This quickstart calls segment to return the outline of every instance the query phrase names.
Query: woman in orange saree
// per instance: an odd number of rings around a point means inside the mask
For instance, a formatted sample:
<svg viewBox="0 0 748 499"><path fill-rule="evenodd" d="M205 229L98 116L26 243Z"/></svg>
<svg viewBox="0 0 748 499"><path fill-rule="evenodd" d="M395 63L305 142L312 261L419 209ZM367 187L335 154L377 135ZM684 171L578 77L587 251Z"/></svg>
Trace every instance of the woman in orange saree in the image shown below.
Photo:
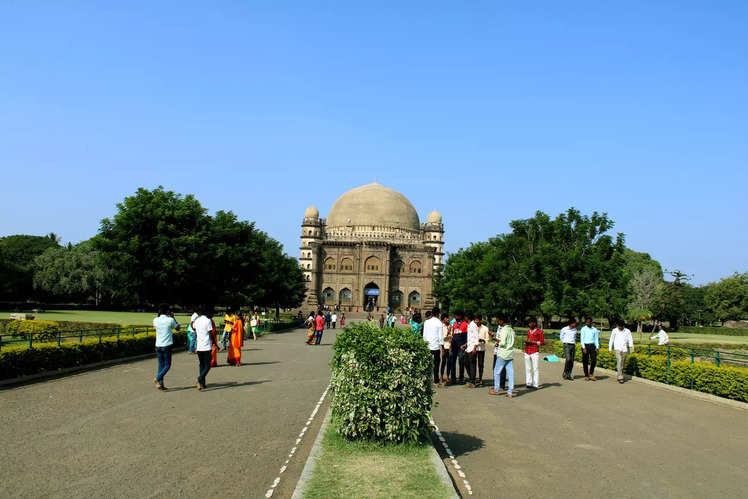
<svg viewBox="0 0 748 499"><path fill-rule="evenodd" d="M243 345L244 327L242 314L240 313L235 321L231 331L230 342L228 348L228 355L227 360L228 364L238 366L241 364L241 348Z"/></svg>
<svg viewBox="0 0 748 499"><path fill-rule="evenodd" d="M212 341L211 354L211 367L218 367L217 355L218 351L217 334L215 323L211 317L211 322L213 323L212 327L211 336Z"/></svg>

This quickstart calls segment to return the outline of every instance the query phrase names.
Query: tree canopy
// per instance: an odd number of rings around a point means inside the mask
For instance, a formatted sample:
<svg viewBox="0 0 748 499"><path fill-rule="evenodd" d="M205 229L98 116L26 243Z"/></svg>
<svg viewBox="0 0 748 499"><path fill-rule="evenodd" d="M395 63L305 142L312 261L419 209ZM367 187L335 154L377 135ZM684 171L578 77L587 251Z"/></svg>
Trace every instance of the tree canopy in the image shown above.
<svg viewBox="0 0 748 499"><path fill-rule="evenodd" d="M22 235L13 235L0 238L0 298L12 300L26 300L36 297L33 285L33 276L34 270L33 265L34 259L48 249L53 248L59 248L59 239L56 234L52 233L46 236Z"/></svg>

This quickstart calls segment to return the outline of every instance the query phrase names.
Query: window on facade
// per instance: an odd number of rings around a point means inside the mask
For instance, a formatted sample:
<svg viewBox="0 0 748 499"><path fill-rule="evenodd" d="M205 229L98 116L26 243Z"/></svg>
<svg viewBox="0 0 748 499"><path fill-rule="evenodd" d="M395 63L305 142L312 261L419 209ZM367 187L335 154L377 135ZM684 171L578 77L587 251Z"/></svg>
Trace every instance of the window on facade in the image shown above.
<svg viewBox="0 0 748 499"><path fill-rule="evenodd" d="M353 263L352 259L348 258L343 258L341 262L341 270L344 271L353 271Z"/></svg>
<svg viewBox="0 0 748 499"><path fill-rule="evenodd" d="M324 303L334 303L335 299L335 293L333 289L329 287L324 289L323 294L323 299Z"/></svg>
<svg viewBox="0 0 748 499"><path fill-rule="evenodd" d="M408 300L409 306L416 306L420 305L421 298L420 295L417 291L414 291L409 294Z"/></svg>
<svg viewBox="0 0 748 499"><path fill-rule="evenodd" d="M350 303L352 300L352 293L350 289L346 288L345 288L340 291L339 296L339 301L342 303Z"/></svg>
<svg viewBox="0 0 748 499"><path fill-rule="evenodd" d="M366 271L371 273L380 271L381 265L379 258L373 256L368 258L365 262L365 267Z"/></svg>
<svg viewBox="0 0 748 499"><path fill-rule="evenodd" d="M410 265L410 272L419 274L422 273L422 269L421 264L419 261L412 261Z"/></svg>
<svg viewBox="0 0 748 499"><path fill-rule="evenodd" d="M336 266L335 261L333 258L327 258L324 264L325 270L329 270L333 271L336 270Z"/></svg>

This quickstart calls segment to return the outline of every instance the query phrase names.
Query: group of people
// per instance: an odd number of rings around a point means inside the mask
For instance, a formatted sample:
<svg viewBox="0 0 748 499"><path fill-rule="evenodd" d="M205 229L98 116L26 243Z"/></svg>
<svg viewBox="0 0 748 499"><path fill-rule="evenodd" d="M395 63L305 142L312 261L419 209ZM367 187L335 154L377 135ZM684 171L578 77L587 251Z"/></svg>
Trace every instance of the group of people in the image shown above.
<svg viewBox="0 0 748 499"><path fill-rule="evenodd" d="M207 307L192 314L187 329L187 349L190 354L196 354L198 361L197 389L203 391L206 387L206 377L211 368L218 366L218 352L221 348L227 351L227 364L235 366L241 366L241 353L245 335L251 334L256 341L260 323L259 315L256 311L245 324L245 314L228 309L224 315L224 324L222 336L219 344L216 326L212 311ZM167 304L162 304L153 323L156 333L156 351L158 362L157 372L154 382L159 390L168 390L164 384L164 377L171 367L173 344L173 331L181 328Z"/></svg>
<svg viewBox="0 0 748 499"><path fill-rule="evenodd" d="M425 321L421 325L419 314L414 315L411 325L414 334L421 334L433 357L433 379L436 386L463 384L468 387L482 386L486 352L489 342L493 341L493 383L489 391L489 395L500 395L503 390L508 398L514 397L514 372L515 332L502 316L496 317L498 328L492 333L481 316L459 311L452 316L441 314L438 307L425 313ZM578 331L577 320L572 320L560 331L560 338L563 344L565 356L562 379L573 380L572 372L578 334L581 343L584 380L596 381L594 373L597 362L597 354L600 348L599 331L594 325L591 319L587 319L585 325ZM525 384L528 389L538 389L540 385L539 363L541 347L545 344L545 333L538 327L536 319L529 319L527 332L522 342L525 372ZM624 382L623 372L627 355L634 352L633 337L622 321L618 321L610 336L608 349L615 353L617 361L617 377L619 384ZM660 325L659 331L652 339L657 337L661 344L666 344L669 339ZM468 377L465 382L465 370Z"/></svg>
<svg viewBox="0 0 748 499"><path fill-rule="evenodd" d="M305 327L307 327L308 331L306 343L310 345L320 345L323 333L325 329L336 329L338 321L337 311L328 311L320 310L316 312L312 311L304 322ZM340 325L342 328L345 324L345 312L340 315Z"/></svg>

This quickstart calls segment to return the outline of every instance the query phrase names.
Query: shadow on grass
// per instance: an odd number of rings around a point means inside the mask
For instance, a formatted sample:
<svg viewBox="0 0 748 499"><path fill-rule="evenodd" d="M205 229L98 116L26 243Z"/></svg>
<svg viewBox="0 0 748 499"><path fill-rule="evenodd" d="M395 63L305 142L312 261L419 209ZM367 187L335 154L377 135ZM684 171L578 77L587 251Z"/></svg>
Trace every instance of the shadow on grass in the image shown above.
<svg viewBox="0 0 748 499"><path fill-rule="evenodd" d="M464 455L484 447L484 440L474 436L459 433L449 432L441 432L451 450L456 457ZM436 445L436 448L442 452L441 445Z"/></svg>

